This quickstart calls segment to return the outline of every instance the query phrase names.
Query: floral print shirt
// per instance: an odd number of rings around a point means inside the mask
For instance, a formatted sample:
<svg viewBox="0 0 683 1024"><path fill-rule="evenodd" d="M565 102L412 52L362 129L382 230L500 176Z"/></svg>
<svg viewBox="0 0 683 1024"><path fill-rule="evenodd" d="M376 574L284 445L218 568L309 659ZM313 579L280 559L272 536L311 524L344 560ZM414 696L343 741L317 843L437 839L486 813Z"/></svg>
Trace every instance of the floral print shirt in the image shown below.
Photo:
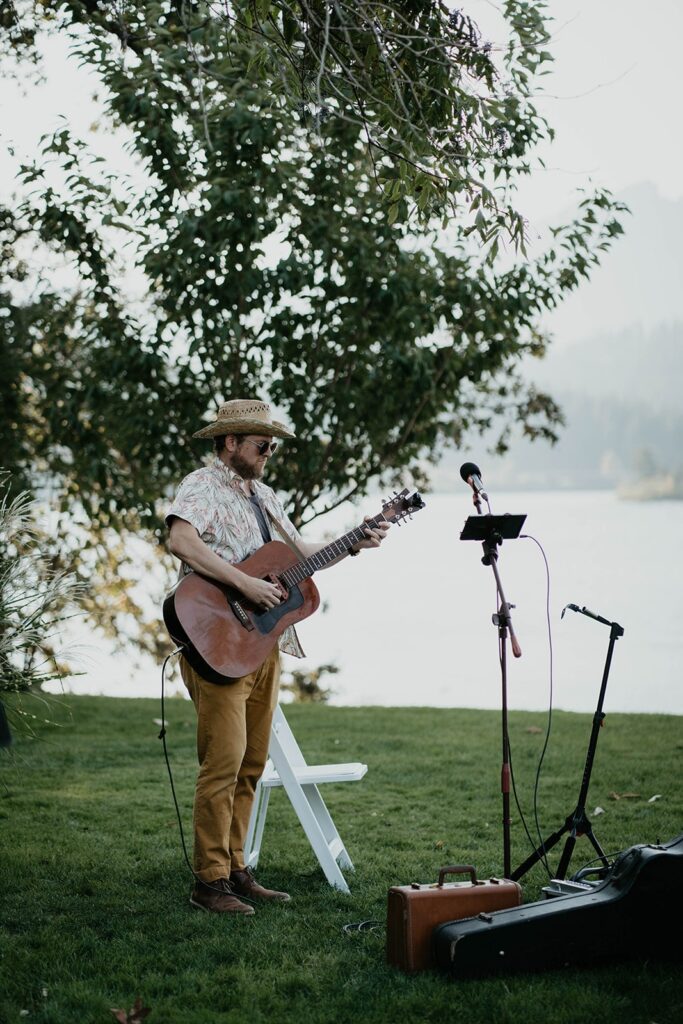
<svg viewBox="0 0 683 1024"><path fill-rule="evenodd" d="M191 473L183 479L165 518L166 525L170 526L172 517L178 517L190 523L205 543L222 558L234 565L252 555L264 543L253 507L242 488L242 479L216 456L209 464ZM252 487L263 507L275 516L295 543L302 541L298 531L285 514L283 506L272 489L258 480L252 480ZM293 626L282 633L279 642L280 650L296 657L305 657ZM192 570L183 562L180 569L181 576Z"/></svg>

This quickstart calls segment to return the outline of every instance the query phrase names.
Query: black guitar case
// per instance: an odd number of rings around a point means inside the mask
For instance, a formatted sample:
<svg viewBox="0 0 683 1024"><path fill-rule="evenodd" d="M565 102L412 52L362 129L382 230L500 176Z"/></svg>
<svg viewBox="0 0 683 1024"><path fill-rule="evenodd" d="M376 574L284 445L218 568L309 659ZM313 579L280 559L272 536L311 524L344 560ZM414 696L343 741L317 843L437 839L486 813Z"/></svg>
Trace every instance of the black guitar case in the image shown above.
<svg viewBox="0 0 683 1024"><path fill-rule="evenodd" d="M433 932L434 959L438 967L458 979L521 971L531 971L620 960L641 959L683 960L680 926L683 915L683 833L664 845L634 845L618 857L603 880L588 890L439 925Z"/></svg>

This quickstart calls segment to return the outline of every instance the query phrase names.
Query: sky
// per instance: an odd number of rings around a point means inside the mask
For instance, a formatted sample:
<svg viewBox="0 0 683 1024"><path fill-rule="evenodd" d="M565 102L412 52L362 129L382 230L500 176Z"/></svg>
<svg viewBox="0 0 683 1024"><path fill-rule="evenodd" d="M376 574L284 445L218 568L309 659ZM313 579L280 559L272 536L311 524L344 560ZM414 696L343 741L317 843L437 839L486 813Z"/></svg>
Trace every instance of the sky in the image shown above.
<svg viewBox="0 0 683 1024"><path fill-rule="evenodd" d="M678 0L651 0L646 6L635 0L549 0L548 10L552 17L550 50L556 58L550 75L544 77L544 96L538 98L539 107L556 131L555 141L542 153L548 169L538 169L520 192L521 206L532 220L550 217L570 202L576 188L585 186L589 180L617 192L644 181L653 182L665 199L683 198L683 136L680 130L680 112L683 99L683 78L680 61L680 41L683 36L683 4ZM470 0L460 6L476 19L484 36L499 38L499 6L487 0Z"/></svg>
<svg viewBox="0 0 683 1024"><path fill-rule="evenodd" d="M653 182L665 199L683 198L683 136L680 130L680 112L683 99L683 77L680 70L680 41L683 36L683 2L679 0L650 0L647 7L635 0L549 0L548 11L552 15L550 51L556 56L552 72L543 79L544 95L537 98L540 107L556 130L556 141L542 152L548 169L538 168L520 191L520 205L533 225L549 219L575 202L576 189L592 183L606 186L617 192L643 181ZM0 120L3 144L11 139L25 156L35 153L40 134L57 126L61 114L84 134L98 119L98 105L90 99L98 83L68 58L63 40L51 40L45 51L46 84L23 93L13 81L0 81ZM488 0L463 0L456 5L476 20L485 39L502 42L500 5ZM97 134L94 145L115 167L125 167L128 159L122 151L123 137L106 131ZM11 169L2 145L0 149L0 191L7 195Z"/></svg>

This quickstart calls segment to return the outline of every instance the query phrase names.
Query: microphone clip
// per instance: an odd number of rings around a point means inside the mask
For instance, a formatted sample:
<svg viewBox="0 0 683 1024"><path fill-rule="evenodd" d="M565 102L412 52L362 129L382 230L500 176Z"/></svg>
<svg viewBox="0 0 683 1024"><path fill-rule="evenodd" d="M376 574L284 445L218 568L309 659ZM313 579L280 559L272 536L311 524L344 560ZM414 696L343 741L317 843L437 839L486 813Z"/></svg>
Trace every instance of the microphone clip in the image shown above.
<svg viewBox="0 0 683 1024"><path fill-rule="evenodd" d="M483 498L488 505L489 500L488 495L485 490L481 478L481 472L478 466L473 463L469 462L463 464L460 468L460 474L461 478L472 490L474 495L473 500L479 514L481 514L481 499Z"/></svg>
<svg viewBox="0 0 683 1024"><path fill-rule="evenodd" d="M607 619L599 614L592 611L585 606L579 607L575 604L570 603L566 605L561 614L561 618L563 618L566 610L568 609L586 616L605 625L610 626L615 636L622 636L624 632L623 627L618 624Z"/></svg>

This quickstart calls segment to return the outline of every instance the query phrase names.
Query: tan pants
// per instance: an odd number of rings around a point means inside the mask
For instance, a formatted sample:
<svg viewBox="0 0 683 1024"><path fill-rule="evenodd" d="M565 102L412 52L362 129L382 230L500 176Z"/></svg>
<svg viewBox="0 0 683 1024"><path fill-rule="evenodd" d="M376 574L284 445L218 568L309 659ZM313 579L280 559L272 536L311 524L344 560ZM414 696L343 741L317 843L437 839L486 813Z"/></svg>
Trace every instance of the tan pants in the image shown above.
<svg viewBox="0 0 683 1024"><path fill-rule="evenodd" d="M180 658L181 674L197 711L197 752L200 766L196 784L194 807L194 871L206 882L230 876L230 871L244 869L244 845L252 808L256 785L262 774L267 760L272 719L278 697L280 670L279 651L277 645L259 669L231 684L221 685L209 682L199 676L184 658Z"/></svg>

